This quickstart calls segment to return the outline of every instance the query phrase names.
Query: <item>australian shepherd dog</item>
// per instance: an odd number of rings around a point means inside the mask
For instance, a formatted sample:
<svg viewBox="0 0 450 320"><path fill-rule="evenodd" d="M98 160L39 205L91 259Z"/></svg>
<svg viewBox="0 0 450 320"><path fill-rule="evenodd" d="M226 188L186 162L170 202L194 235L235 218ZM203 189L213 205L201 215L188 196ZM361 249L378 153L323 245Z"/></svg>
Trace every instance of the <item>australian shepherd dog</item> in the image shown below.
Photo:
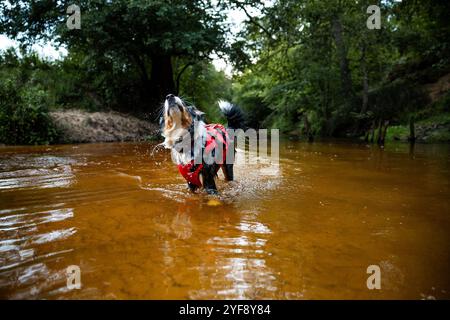
<svg viewBox="0 0 450 320"><path fill-rule="evenodd" d="M220 109L227 119L228 129L220 124L206 124L204 114L194 106L188 106L182 99L170 93L166 98L163 107L163 115L160 119L161 131L164 138L163 146L171 150L172 158L177 165L180 172L187 182L189 189L194 192L203 187L208 194L218 194L215 180L218 170L222 169L226 180L231 182L234 178L233 172L234 152L234 135L231 130L243 129L244 121L243 113L236 105L223 101L218 103Z"/></svg>

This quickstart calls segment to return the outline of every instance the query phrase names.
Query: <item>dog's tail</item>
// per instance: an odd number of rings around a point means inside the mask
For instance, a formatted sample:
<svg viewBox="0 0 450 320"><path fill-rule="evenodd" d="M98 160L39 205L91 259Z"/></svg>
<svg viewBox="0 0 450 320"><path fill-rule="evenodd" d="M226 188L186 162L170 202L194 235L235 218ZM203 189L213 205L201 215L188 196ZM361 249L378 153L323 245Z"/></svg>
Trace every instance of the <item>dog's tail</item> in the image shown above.
<svg viewBox="0 0 450 320"><path fill-rule="evenodd" d="M226 101L220 100L218 102L219 107L221 111L227 119L228 124L228 128L233 129L246 129L245 120L245 119L244 115L242 111L238 106Z"/></svg>

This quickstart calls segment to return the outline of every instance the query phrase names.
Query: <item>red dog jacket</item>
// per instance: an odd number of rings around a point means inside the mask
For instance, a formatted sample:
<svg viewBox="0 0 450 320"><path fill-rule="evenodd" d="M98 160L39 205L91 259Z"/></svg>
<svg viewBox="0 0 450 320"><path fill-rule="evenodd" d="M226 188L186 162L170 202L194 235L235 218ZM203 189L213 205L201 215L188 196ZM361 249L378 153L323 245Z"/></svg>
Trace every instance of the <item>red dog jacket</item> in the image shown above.
<svg viewBox="0 0 450 320"><path fill-rule="evenodd" d="M216 173L225 162L228 149L229 139L228 134L224 126L220 124L205 124L206 132L206 142L204 147L203 156L208 155L215 149L218 144L216 140L217 138L224 148L222 153L223 157L223 161L217 168ZM199 176L204 164L195 164L193 159L191 162L187 164L179 164L178 167L180 174L185 178L187 182L197 187L201 187L202 185Z"/></svg>

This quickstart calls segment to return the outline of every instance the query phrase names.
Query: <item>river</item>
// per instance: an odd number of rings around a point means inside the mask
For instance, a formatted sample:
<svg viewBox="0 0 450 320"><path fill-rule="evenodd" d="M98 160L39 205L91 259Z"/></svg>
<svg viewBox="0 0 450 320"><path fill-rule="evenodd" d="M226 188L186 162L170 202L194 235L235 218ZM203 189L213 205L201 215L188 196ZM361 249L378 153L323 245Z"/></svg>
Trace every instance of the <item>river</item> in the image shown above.
<svg viewBox="0 0 450 320"><path fill-rule="evenodd" d="M365 299L450 299L450 189L449 185L450 145L416 145L413 150L406 144L390 144L385 148L348 142L325 142L309 143L282 141L279 164L240 165L235 167L236 182L218 182L219 198L189 192L166 150L151 155L153 145L149 143L118 143L17 147L0 147L0 298L17 299ZM368 290L366 269L372 264L380 267L381 289ZM72 265L79 266L82 289L68 289L66 269Z"/></svg>

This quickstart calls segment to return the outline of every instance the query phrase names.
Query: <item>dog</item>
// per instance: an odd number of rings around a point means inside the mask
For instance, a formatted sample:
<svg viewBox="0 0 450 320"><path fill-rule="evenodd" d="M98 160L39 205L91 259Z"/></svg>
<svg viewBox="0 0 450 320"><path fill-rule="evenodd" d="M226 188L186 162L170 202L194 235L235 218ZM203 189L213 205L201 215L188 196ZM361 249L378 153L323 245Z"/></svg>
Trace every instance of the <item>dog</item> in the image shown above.
<svg viewBox="0 0 450 320"><path fill-rule="evenodd" d="M222 169L226 181L232 181L234 177L232 160L230 164L226 159L234 159L234 153L231 158L229 153L234 152L234 134L231 139L228 130L244 129L244 115L239 107L226 101L219 101L218 104L221 111L227 119L228 124L227 128L220 124L207 124L205 120L205 113L199 110L194 106L188 106L181 98L169 93L164 101L163 114L160 119L161 131L164 138L163 146L171 150L172 158L176 163L181 174L187 182L189 189L194 192L203 187L208 194L218 194L215 180L218 170Z"/></svg>

